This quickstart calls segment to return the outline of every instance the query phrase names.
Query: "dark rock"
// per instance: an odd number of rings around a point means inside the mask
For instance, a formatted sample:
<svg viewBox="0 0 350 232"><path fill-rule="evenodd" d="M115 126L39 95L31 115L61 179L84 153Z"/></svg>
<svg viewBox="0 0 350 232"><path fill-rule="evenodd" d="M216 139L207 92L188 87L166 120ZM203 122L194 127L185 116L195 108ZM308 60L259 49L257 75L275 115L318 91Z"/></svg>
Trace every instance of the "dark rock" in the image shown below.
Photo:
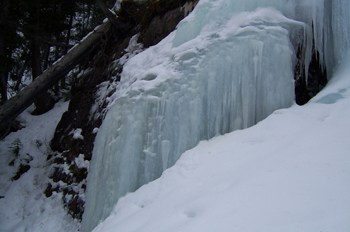
<svg viewBox="0 0 350 232"><path fill-rule="evenodd" d="M16 120L13 120L11 124L4 128L0 128L0 139L2 139L6 137L9 133L18 131L19 130L20 130L26 126L23 126L21 123L21 122L15 119Z"/></svg>
<svg viewBox="0 0 350 232"><path fill-rule="evenodd" d="M87 175L87 169L85 168L79 168L74 164L70 166L69 169L73 175L74 181L74 182L79 183L85 179L86 179Z"/></svg>
<svg viewBox="0 0 350 232"><path fill-rule="evenodd" d="M72 127L72 122L74 122L74 118L71 111L66 111L62 116L56 128L53 139L51 141L50 145L52 150L62 152L70 147L69 146L69 139L65 135L69 133L73 128Z"/></svg>
<svg viewBox="0 0 350 232"><path fill-rule="evenodd" d="M57 167L54 169L54 173L49 177L56 183L60 181L61 181L69 185L73 183L73 180L71 176L65 173L63 168L57 168Z"/></svg>
<svg viewBox="0 0 350 232"><path fill-rule="evenodd" d="M180 7L178 8L170 11L164 15L154 17L149 26L142 32L142 36L138 37L140 38L139 42L143 43L145 47L148 47L156 44L162 40L167 35L174 30L179 21L183 18L184 14L183 10Z"/></svg>
<svg viewBox="0 0 350 232"><path fill-rule="evenodd" d="M52 185L49 183L46 188L44 192L44 193L47 198L52 196L53 190L52 189Z"/></svg>
<svg viewBox="0 0 350 232"><path fill-rule="evenodd" d="M48 154L47 158L46 159L47 161L51 159L53 156L52 154Z"/></svg>
<svg viewBox="0 0 350 232"><path fill-rule="evenodd" d="M187 1L182 0L180 1L151 1L150 5L145 13L142 18L141 25L148 25L143 27L142 32L139 41L146 47L153 46L159 42L174 30L179 22L192 11L195 6L198 2L197 0Z"/></svg>
<svg viewBox="0 0 350 232"><path fill-rule="evenodd" d="M85 203L80 197L76 196L74 196L71 201L68 202L67 205L69 212L70 215L74 218L79 219L81 220L83 212L84 212L84 207Z"/></svg>
<svg viewBox="0 0 350 232"><path fill-rule="evenodd" d="M40 115L45 113L52 109L55 104L55 102L53 98L46 92L45 93L38 97L34 102L35 106L36 106L35 110L30 114L34 115Z"/></svg>
<svg viewBox="0 0 350 232"><path fill-rule="evenodd" d="M18 180L21 176L23 174L27 172L30 168L30 166L28 164L24 165L25 164L20 164L19 169L14 177L12 177L12 179L13 181Z"/></svg>
<svg viewBox="0 0 350 232"><path fill-rule="evenodd" d="M318 51L314 51L309 67L308 76L306 80L305 74L296 72L295 89L296 103L299 105L304 105L322 89L327 83L327 72L325 68L323 68L319 59ZM298 65L295 70L299 69Z"/></svg>
<svg viewBox="0 0 350 232"><path fill-rule="evenodd" d="M58 157L54 159L53 162L57 164L64 164L65 163L63 158L62 157Z"/></svg>

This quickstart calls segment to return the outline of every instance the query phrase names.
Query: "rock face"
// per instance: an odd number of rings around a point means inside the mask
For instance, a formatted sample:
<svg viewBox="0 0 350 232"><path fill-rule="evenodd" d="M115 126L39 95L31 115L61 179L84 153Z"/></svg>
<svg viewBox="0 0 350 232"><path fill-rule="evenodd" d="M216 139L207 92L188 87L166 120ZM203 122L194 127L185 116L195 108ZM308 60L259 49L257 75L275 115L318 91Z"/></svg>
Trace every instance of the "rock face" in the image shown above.
<svg viewBox="0 0 350 232"><path fill-rule="evenodd" d="M162 40L166 36L175 29L177 24L181 20L191 12L197 3L198 1L193 2L186 2L182 7L174 9L169 11L164 14L157 15L153 18L148 27L143 30L142 35L139 40L144 46L144 47L148 47L156 44Z"/></svg>
<svg viewBox="0 0 350 232"><path fill-rule="evenodd" d="M322 67L321 63L318 57L318 52L313 51L313 53L310 64L308 70L308 74L307 79L304 73L298 72L298 68L296 66L295 73L295 95L296 99L295 100L298 105L304 105L314 96L326 85L328 81L327 76L327 72L325 67ZM300 65L299 63L296 65Z"/></svg>
<svg viewBox="0 0 350 232"><path fill-rule="evenodd" d="M81 64L82 69L86 70L83 75L79 77L72 88L71 99L68 110L62 116L50 145L52 149L55 153L48 157L48 162L53 163L53 170L50 182L47 187L45 193L47 197L51 196L53 191L63 193L63 201L70 215L74 218L81 220L82 215L84 208L84 194L86 186L86 179L88 171L88 161L91 160L93 146L96 133L95 128L99 128L103 119L104 114L100 114L106 104L97 105L99 106L92 109L96 102L97 94L101 83L108 83L113 77L118 82L119 75L122 70L122 66L115 65L115 61L123 56L131 38L135 34L140 33L139 42L146 48L157 43L173 31L180 20L182 19L193 9L197 2L193 0L167 1L152 1L139 3L129 0L122 2L118 15L118 28L111 28L101 42L94 47L90 54ZM66 169L67 165L69 168L69 174Z"/></svg>

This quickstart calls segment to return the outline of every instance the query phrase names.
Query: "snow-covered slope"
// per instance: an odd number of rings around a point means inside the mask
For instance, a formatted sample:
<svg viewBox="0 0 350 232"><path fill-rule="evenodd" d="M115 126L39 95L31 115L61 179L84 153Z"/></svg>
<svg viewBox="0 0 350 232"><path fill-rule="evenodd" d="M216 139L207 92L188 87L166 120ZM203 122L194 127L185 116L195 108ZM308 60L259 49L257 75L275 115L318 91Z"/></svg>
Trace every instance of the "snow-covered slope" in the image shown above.
<svg viewBox="0 0 350 232"><path fill-rule="evenodd" d="M47 113L39 116L34 116L29 113L35 108L31 106L17 118L24 123L26 127L16 132L11 133L0 142L0 232L22 232L26 231L39 232L49 231L53 232L72 231L77 231L79 227L79 223L71 218L63 208L61 192L60 194L54 193L52 197L48 198L44 197L44 192L49 180L48 178L54 168L47 160L50 150L49 143L53 136L55 128L63 113L68 107L68 102L58 102L55 107ZM30 168L21 175L17 175L20 166ZM22 168L22 172L26 169Z"/></svg>
<svg viewBox="0 0 350 232"><path fill-rule="evenodd" d="M339 71L326 88L305 106L294 105L290 108L276 111L266 119L251 128L234 132L202 142L195 148L184 153L173 167L165 171L160 178L142 187L134 193L120 199L111 216L97 227L93 232L142 232L207 232L218 231L222 232L241 231L250 232L263 231L304 232L329 231L346 232L350 230L350 70L348 61L346 69Z"/></svg>

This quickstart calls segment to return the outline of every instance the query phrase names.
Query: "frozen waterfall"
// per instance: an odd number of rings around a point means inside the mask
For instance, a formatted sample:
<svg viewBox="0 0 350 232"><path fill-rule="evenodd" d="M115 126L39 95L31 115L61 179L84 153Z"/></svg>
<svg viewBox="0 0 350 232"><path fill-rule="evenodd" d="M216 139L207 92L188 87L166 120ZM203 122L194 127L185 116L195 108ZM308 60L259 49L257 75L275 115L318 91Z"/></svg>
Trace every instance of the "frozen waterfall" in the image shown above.
<svg viewBox="0 0 350 232"><path fill-rule="evenodd" d="M343 23L350 21L348 13L349 5L348 0L235 0L201 0L194 11L178 25L178 29L158 44L135 56L125 64L120 82L113 96L110 108L96 138L88 179L86 204L82 225L82 231L90 231L102 220L108 217L120 197L159 177L165 169L173 165L183 152L197 145L200 140L209 139L217 135L254 125L277 109L292 106L294 99L294 85L295 43L304 42L306 64L311 57L312 35L322 60L327 67L332 67L340 61L349 47L349 30L343 28Z"/></svg>

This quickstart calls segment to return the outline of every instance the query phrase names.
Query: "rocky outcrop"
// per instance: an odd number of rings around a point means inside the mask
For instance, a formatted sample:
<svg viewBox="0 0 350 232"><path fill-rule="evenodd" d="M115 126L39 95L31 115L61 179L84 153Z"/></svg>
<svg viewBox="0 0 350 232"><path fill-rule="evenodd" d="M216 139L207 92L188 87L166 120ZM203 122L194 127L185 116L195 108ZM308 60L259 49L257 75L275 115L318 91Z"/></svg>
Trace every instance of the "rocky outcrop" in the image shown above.
<svg viewBox="0 0 350 232"><path fill-rule="evenodd" d="M183 3L182 7L180 7L164 12L163 7L167 8L162 5L158 6L154 6L148 10L147 15L149 14L154 15L153 19L150 21L149 26L145 27L142 32L142 36L139 37L139 41L146 47L154 45L161 41L162 39L175 29L179 21L188 15L194 8L198 1L186 2L182 1ZM159 8L160 10L156 10Z"/></svg>
<svg viewBox="0 0 350 232"><path fill-rule="evenodd" d="M295 100L298 105L304 105L322 89L326 85L328 81L327 76L327 72L326 67L324 67L319 59L319 55L318 51L313 50L310 65L309 63L307 78L303 71L305 67L300 70L300 65L302 65L299 55L298 51L298 60L297 64L295 68Z"/></svg>

